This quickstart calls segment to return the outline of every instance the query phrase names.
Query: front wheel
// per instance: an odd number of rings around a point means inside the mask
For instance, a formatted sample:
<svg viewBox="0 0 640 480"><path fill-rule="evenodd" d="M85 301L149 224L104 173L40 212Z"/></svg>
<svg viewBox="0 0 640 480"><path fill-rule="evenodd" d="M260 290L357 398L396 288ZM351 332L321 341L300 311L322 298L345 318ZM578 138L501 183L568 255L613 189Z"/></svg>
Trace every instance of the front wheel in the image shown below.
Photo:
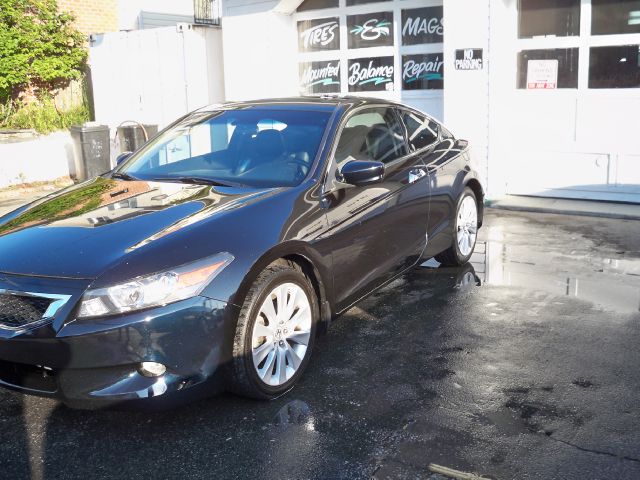
<svg viewBox="0 0 640 480"><path fill-rule="evenodd" d="M288 390L296 383L309 361L313 347L317 320L319 316L319 309L316 295L310 281L297 264L284 260L280 260L268 266L257 278L248 293L238 319L234 341L233 350L231 387L234 392L253 398L264 399L275 398Z"/></svg>
<svg viewBox="0 0 640 480"><path fill-rule="evenodd" d="M478 208L476 196L470 188L466 187L457 204L454 230L451 248L435 256L435 259L443 265L452 266L457 266L462 265L469 261L473 253L475 247L478 227Z"/></svg>

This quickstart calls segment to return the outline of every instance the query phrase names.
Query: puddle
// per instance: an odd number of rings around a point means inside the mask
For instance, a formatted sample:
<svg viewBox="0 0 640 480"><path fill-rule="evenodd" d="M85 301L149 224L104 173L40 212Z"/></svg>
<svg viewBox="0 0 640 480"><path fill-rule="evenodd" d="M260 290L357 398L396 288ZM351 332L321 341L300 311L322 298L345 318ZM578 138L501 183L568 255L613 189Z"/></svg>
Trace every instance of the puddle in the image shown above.
<svg viewBox="0 0 640 480"><path fill-rule="evenodd" d="M590 302L602 308L622 313L632 313L640 311L640 259L617 259L597 256L589 246L581 243L581 239L573 238L572 250L563 250L569 243L559 235L556 237L546 232L537 237L535 231L517 233L534 236L530 241L517 235L505 236L501 227L488 227L484 241L478 240L475 251L470 262L474 271L460 284L460 288L466 289L479 284L522 287L536 291L541 291L560 296L567 296ZM438 262L432 259L421 265L427 268L438 268Z"/></svg>

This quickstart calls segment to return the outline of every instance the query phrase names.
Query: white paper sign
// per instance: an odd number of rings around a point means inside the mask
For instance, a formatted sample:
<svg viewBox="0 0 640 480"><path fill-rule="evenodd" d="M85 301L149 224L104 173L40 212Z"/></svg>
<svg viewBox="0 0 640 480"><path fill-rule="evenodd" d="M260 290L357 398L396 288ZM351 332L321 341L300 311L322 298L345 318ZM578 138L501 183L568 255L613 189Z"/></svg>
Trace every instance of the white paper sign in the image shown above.
<svg viewBox="0 0 640 480"><path fill-rule="evenodd" d="M557 89L558 66L558 62L557 58L552 60L528 60L527 75L527 89Z"/></svg>

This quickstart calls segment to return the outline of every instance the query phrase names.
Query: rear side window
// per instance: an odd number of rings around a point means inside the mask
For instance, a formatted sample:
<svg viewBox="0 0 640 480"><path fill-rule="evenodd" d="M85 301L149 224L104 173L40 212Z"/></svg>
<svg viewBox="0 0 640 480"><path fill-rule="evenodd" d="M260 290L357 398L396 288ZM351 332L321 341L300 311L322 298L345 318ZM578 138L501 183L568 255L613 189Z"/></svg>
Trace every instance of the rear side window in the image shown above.
<svg viewBox="0 0 640 480"><path fill-rule="evenodd" d="M438 126L436 122L412 112L406 111L402 111L401 114L402 119L406 127L410 150L415 151L420 150L433 144L438 140Z"/></svg>
<svg viewBox="0 0 640 480"><path fill-rule="evenodd" d="M407 154L401 127L392 108L372 108L353 115L347 122L342 131L335 154L336 163L340 166L344 163L351 160L373 160L388 163Z"/></svg>

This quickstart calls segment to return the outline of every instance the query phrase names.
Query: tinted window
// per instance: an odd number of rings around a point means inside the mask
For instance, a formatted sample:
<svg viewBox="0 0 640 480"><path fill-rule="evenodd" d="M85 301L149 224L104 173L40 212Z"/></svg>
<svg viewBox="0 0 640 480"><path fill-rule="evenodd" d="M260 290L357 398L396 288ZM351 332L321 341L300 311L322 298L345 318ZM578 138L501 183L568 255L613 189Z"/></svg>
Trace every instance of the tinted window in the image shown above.
<svg viewBox="0 0 640 480"><path fill-rule="evenodd" d="M579 35L580 22L580 0L519 0L519 15L518 34L519 38L528 38L536 36L575 36Z"/></svg>
<svg viewBox="0 0 640 480"><path fill-rule="evenodd" d="M358 5L373 3L379 2L384 0L347 0L346 4L347 6Z"/></svg>
<svg viewBox="0 0 640 480"><path fill-rule="evenodd" d="M593 35L606 34L640 33L640 0L592 0L592 16L591 31Z"/></svg>
<svg viewBox="0 0 640 480"><path fill-rule="evenodd" d="M577 88L578 84L578 48L570 48L566 49L526 50L518 53L518 88L523 89L527 88L527 82L528 64L529 60L558 60L558 65L557 84L556 88Z"/></svg>
<svg viewBox="0 0 640 480"><path fill-rule="evenodd" d="M640 88L640 45L623 45L621 46L591 47L590 52L589 83L589 88Z"/></svg>
<svg viewBox="0 0 640 480"><path fill-rule="evenodd" d="M250 186L290 186L298 184L307 174L315 157L330 115L330 111L295 110L259 108L251 108L244 110L210 111L195 112L175 126L162 134L127 162L120 170L143 180L170 180L177 177L202 177L223 182L228 181Z"/></svg>
<svg viewBox="0 0 640 480"><path fill-rule="evenodd" d="M297 9L297 11L306 11L320 9L338 7L339 5L339 0L305 0Z"/></svg>
<svg viewBox="0 0 640 480"><path fill-rule="evenodd" d="M408 111L403 111L401 114L403 121L406 127L410 150L414 151L422 149L436 142L438 137L438 127L436 123L427 118Z"/></svg>
<svg viewBox="0 0 640 480"><path fill-rule="evenodd" d="M347 122L342 131L335 155L336 162L340 166L344 163L351 160L374 160L388 163L407 154L401 127L392 109L379 108L366 110L351 117Z"/></svg>

